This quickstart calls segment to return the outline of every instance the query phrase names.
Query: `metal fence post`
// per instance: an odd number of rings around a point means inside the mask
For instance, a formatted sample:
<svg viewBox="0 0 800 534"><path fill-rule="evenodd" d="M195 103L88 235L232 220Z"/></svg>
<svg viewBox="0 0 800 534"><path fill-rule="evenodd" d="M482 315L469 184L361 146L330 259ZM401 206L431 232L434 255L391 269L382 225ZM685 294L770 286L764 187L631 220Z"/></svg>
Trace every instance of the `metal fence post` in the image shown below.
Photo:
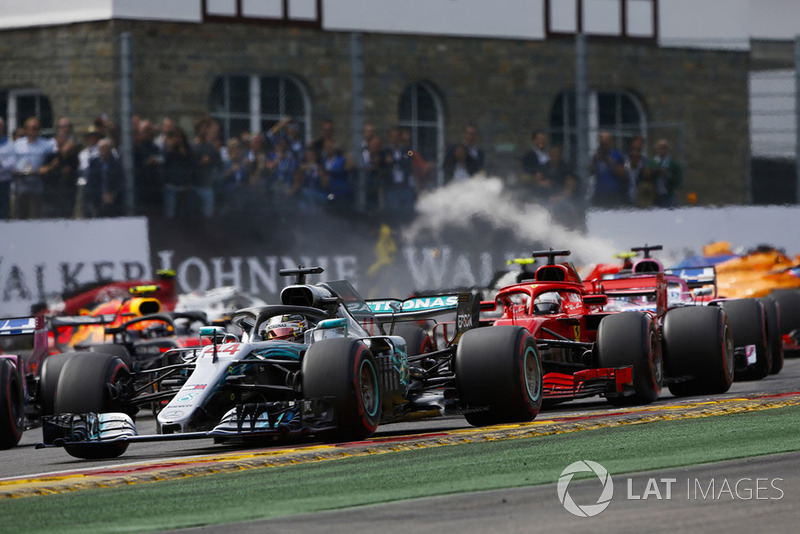
<svg viewBox="0 0 800 534"><path fill-rule="evenodd" d="M800 203L800 35L795 36L794 57L794 72L795 76L794 93L795 117L795 167L796 171L795 182L795 203Z"/></svg>
<svg viewBox="0 0 800 534"><path fill-rule="evenodd" d="M575 36L575 87L576 109L576 173L579 185L579 190L584 196L584 205L591 204L588 197L589 177L589 156L588 123L589 101L586 35L580 32Z"/></svg>
<svg viewBox="0 0 800 534"><path fill-rule="evenodd" d="M135 203L133 137L132 132L132 57L131 36L130 32L122 32L120 36L120 92L121 98L120 109L121 156L124 175L124 210L126 215L130 216L134 214Z"/></svg>
<svg viewBox="0 0 800 534"><path fill-rule="evenodd" d="M351 67L351 119L350 123L351 139L350 143L356 175L356 211L361 212L366 211L366 180L361 149L364 119L364 73L362 33L352 33L350 41Z"/></svg>

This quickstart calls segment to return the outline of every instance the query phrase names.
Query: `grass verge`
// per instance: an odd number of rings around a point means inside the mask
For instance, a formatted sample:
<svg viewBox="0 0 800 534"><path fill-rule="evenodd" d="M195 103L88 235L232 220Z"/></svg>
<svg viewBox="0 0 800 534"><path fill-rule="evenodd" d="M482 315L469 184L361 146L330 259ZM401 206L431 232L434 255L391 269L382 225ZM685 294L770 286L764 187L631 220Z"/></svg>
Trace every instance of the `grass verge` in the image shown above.
<svg viewBox="0 0 800 534"><path fill-rule="evenodd" d="M796 424L800 407L788 407L748 413L634 425L530 438L443 446L371 456L269 468L120 487L0 501L1 532L134 532L228 523L443 494L553 483L570 462L585 459L598 461L614 475L652 469L690 465L760 455L800 450L800 425Z"/></svg>

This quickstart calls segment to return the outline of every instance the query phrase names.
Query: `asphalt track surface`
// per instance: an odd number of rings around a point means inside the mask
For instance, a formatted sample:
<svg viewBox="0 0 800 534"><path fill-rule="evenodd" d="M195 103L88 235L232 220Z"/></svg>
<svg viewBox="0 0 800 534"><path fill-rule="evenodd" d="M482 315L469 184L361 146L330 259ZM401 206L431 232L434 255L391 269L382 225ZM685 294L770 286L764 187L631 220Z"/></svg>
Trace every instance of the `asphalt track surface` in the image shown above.
<svg viewBox="0 0 800 534"><path fill-rule="evenodd" d="M0 482L7 478L46 474L76 469L107 468L114 466L157 461L243 450L215 444L209 439L182 441L136 443L131 445L125 454L116 459L95 461L79 460L70 456L61 448L35 449L35 445L41 441L41 429L36 428L26 431L19 445L15 448L0 452ZM647 408L740 397L748 395L771 394L800 391L800 359L789 359L781 372L758 381L736 382L726 394L712 397L687 397L679 399L672 396L665 387L661 397ZM415 434L433 434L462 429L473 429L461 415L385 425L379 427L374 439L401 437L404 441ZM542 410L535 421L553 419L557 420L591 414L613 413L619 411L598 397L563 404ZM137 428L141 434L155 433L154 419L147 414L137 418ZM272 447L259 447L260 450L285 450L286 444ZM314 444L307 442L290 444L292 449Z"/></svg>
<svg viewBox="0 0 800 534"><path fill-rule="evenodd" d="M592 517L579 517L567 512L558 500L556 484L407 500L386 504L290 516L278 519L230 525L224 528L241 534L260 533L323 533L327 534L373 532L406 534L412 532L457 532L461 534L554 532L674 533L693 532L729 534L740 533L797 533L798 512L796 491L800 490L799 453L787 453L690 467L658 470L614 477L614 494L607 509ZM597 498L599 482L597 478L570 483L568 490L577 502L590 502ZM660 488L658 497L653 493L645 500L628 498L628 483L632 489L629 495L641 497L652 479ZM177 531L183 533L203 533L223 530L220 526ZM593 497L579 501L583 492ZM666 491L667 484L672 488L668 499Z"/></svg>
<svg viewBox="0 0 800 534"><path fill-rule="evenodd" d="M799 454L787 454L655 472L653 478L678 478L677 491L670 500L660 499L635 500L625 499L626 479L630 477L633 487L645 488L650 474L637 474L617 482L617 497L603 514L589 518L574 517L557 500L555 485L551 485L432 498L266 521L235 526L237 531L354 532L373 530L378 523L385 532L430 531L441 525L467 532L527 532L551 527L559 531L593 530L627 532L685 530L691 528L706 532L794 532L800 513L795 504L800 491ZM18 447L0 453L0 490L7 489L20 479L35 480L69 478L71 472L124 472L128 475L161 466L199 464L208 456L235 456L286 454L287 446L252 449L234 449L211 444L211 440L133 444L121 458L103 461L83 461L72 458L59 448L37 450L33 447L40 440L40 429L27 431ZM689 411L698 409L704 402L755 397L800 391L800 360L788 360L782 372L759 381L735 383L727 394L711 398L691 397L677 400L666 391L647 410L673 410L676 405L686 405ZM379 443L443 440L442 436L475 431L461 416L381 426L374 440ZM718 498L688 498L689 480L697 480L701 491L706 491L711 476L717 481L748 478L783 479L779 484L786 495L775 500L776 488L766 499ZM618 409L610 407L599 398L565 404L542 411L536 421L550 420L555 425L570 425L572 420L589 418L600 423L620 416ZM289 454L301 457L306 449L315 449L315 444L289 444ZM152 432L153 420L145 416L139 420L140 432ZM570 484L570 493L579 492L584 485L591 491L592 480Z"/></svg>

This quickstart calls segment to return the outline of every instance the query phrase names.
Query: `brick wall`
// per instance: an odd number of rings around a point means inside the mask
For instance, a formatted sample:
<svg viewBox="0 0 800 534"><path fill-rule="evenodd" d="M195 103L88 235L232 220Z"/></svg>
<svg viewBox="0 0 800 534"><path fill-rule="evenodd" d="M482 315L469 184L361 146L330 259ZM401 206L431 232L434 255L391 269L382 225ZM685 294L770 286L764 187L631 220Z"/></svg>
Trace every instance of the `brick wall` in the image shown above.
<svg viewBox="0 0 800 534"><path fill-rule="evenodd" d="M131 31L134 57L133 109L136 114L157 120L166 115L174 116L188 130L194 118L207 112L212 81L223 74L292 74L305 85L312 104L314 137L322 117L333 117L341 141L348 142L351 102L349 34L270 25L182 24L139 21L113 21L4 32L0 44L0 90L38 87L51 98L54 116L69 115L77 125L86 125L101 111L117 119L119 106L119 33ZM519 170L519 157L528 148L531 129L549 125L550 106L561 91L574 89L574 53L572 40L538 42L376 34L368 34L363 37L365 78L365 117L383 133L396 121L398 98L408 83L425 80L438 90L443 104L446 143L458 140L466 122L477 125L491 170L503 176ZM685 134L686 191L695 191L701 204L739 203L745 201L748 166L748 57L746 53L657 48L653 45L589 41L589 87L601 91L628 91L639 95L652 122L681 124Z"/></svg>

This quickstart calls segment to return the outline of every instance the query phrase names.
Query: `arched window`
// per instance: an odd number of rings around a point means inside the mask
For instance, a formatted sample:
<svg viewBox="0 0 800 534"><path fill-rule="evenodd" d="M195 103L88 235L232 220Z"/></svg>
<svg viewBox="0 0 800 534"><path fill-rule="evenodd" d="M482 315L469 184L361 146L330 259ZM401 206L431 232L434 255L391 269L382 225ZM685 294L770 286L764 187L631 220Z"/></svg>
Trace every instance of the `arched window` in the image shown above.
<svg viewBox="0 0 800 534"><path fill-rule="evenodd" d="M303 139L310 140L310 106L308 96L301 83L289 76L230 75L218 77L213 83L210 96L209 115L219 121L225 139L239 135L245 131L256 132L266 132L284 116L291 116L301 129Z"/></svg>
<svg viewBox="0 0 800 534"><path fill-rule="evenodd" d="M442 108L441 102L437 94L429 84L423 83L414 83L406 87L400 98L398 108L398 125L409 130L411 137L412 149L420 153L427 162L436 162L437 169L441 166L444 150Z"/></svg>
<svg viewBox="0 0 800 534"><path fill-rule="evenodd" d="M10 137L14 129L23 125L26 119L33 117L37 117L41 123L41 135L49 136L53 134L54 121L51 103L48 97L38 90L34 89L18 89L5 92L0 90L0 117L5 117L8 136Z"/></svg>
<svg viewBox="0 0 800 534"><path fill-rule="evenodd" d="M631 137L640 135L647 139L647 119L645 110L640 100L635 94L628 92L590 92L589 97L589 112L588 120L590 148L593 152L597 145L597 133L602 130L610 131L618 144L617 148L625 150ZM571 91L564 91L556 99L550 111L550 138L552 144L562 144L565 158L574 162L576 157L575 151L577 144L575 92Z"/></svg>

